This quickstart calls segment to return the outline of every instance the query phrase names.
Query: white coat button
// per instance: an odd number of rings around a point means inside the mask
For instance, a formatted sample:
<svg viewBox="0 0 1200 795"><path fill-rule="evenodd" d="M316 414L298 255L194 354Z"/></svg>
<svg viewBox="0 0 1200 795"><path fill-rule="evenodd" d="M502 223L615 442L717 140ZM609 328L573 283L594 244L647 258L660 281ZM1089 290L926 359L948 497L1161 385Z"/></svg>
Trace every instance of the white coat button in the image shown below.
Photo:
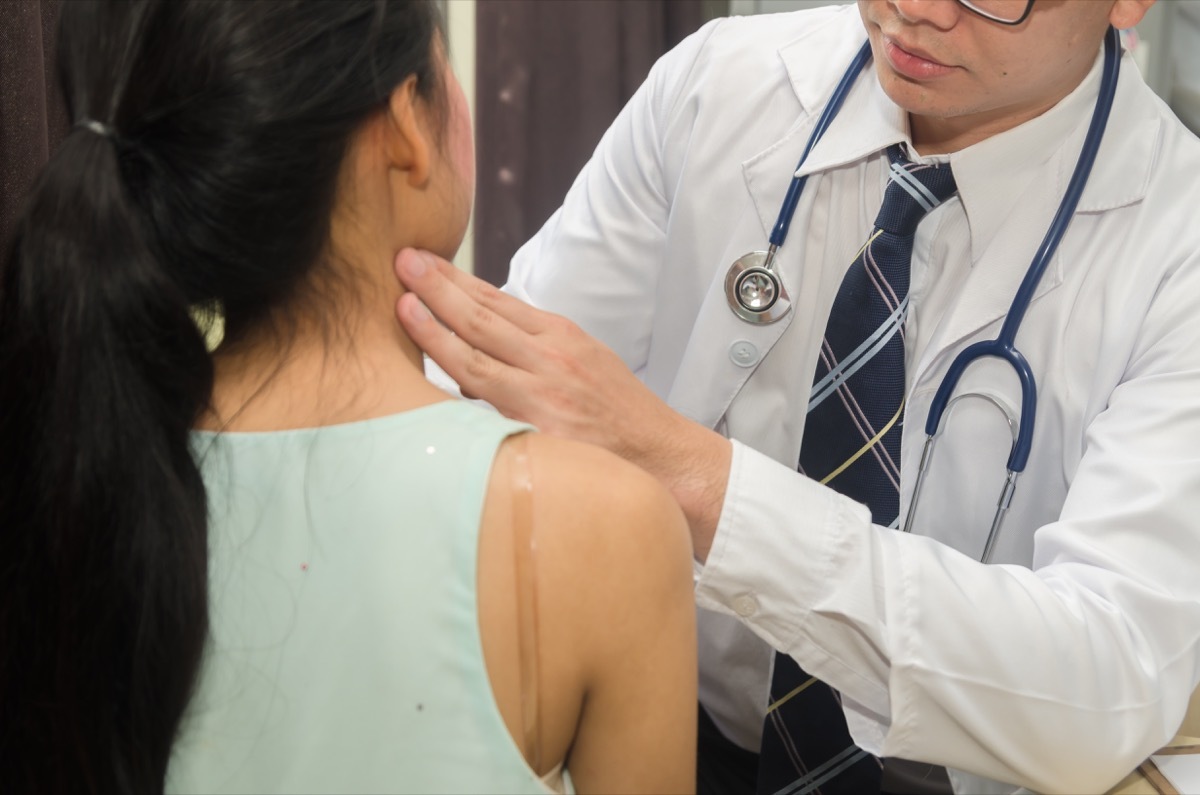
<svg viewBox="0 0 1200 795"><path fill-rule="evenodd" d="M734 611L741 617L746 618L755 614L758 610L758 604L756 599L752 596L748 594L741 594L734 598L731 605Z"/></svg>
<svg viewBox="0 0 1200 795"><path fill-rule="evenodd" d="M730 345L729 354L731 359L737 366L746 368L751 367L758 363L760 358L758 348L752 343L746 340L737 340Z"/></svg>

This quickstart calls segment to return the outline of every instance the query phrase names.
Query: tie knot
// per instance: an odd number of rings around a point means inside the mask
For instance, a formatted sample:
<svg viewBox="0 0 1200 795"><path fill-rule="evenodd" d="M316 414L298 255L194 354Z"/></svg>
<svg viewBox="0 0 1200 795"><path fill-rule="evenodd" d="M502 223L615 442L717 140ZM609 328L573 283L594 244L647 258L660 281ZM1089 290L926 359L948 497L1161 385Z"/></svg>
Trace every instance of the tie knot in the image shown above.
<svg viewBox="0 0 1200 795"><path fill-rule="evenodd" d="M905 158L898 144L889 147L889 179L882 204L875 223L876 228L902 236L912 235L925 215L956 192L954 177L948 164L933 165L913 163Z"/></svg>

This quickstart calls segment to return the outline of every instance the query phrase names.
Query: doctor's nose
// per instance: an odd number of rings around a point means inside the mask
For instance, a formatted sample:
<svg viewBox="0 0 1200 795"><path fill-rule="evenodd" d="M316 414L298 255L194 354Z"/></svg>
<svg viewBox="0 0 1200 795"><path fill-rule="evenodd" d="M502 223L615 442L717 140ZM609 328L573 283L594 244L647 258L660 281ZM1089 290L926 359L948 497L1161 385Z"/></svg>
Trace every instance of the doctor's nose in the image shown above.
<svg viewBox="0 0 1200 795"><path fill-rule="evenodd" d="M907 22L915 24L925 23L942 30L947 30L953 27L959 20L964 10L958 0L887 0L900 18Z"/></svg>

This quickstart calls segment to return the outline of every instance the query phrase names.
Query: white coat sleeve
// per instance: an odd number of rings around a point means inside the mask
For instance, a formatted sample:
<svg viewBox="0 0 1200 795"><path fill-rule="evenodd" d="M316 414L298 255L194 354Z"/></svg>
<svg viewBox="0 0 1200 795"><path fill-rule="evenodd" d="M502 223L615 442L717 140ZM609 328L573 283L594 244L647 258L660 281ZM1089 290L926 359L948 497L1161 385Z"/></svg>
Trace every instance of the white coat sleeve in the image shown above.
<svg viewBox="0 0 1200 795"><path fill-rule="evenodd" d="M671 208L670 178L664 171L664 147L677 99L703 46L722 20L713 20L662 57L604 135L589 161L578 175L560 207L512 259L509 276L503 290L531 304L568 317L585 331L612 348L633 371L640 375L645 366Z"/></svg>
<svg viewBox="0 0 1200 795"><path fill-rule="evenodd" d="M985 565L930 539L873 526L865 508L736 443L727 496L714 545L696 588L700 606L741 616L756 633L876 716L884 734L882 754L936 763L1044 792L1101 792L1115 783L1176 732L1200 672L1200 323L1200 255L1193 254L1161 283L1119 385L1085 432L1085 449L1058 520L1036 530L1034 566Z"/></svg>

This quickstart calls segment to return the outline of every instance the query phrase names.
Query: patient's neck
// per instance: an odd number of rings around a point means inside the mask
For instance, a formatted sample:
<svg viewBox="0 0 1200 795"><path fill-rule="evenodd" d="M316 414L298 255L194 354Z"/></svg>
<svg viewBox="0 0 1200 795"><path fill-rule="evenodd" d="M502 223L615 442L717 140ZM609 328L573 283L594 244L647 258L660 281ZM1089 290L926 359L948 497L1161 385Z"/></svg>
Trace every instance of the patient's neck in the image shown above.
<svg viewBox="0 0 1200 795"><path fill-rule="evenodd" d="M391 276L391 252L378 252L371 267L351 266L344 260L310 279L295 300L255 327L244 329L214 352L215 378L211 409L197 425L211 430L268 431L332 425L390 415L449 398L424 378L422 353L397 323L392 310L402 291Z"/></svg>

